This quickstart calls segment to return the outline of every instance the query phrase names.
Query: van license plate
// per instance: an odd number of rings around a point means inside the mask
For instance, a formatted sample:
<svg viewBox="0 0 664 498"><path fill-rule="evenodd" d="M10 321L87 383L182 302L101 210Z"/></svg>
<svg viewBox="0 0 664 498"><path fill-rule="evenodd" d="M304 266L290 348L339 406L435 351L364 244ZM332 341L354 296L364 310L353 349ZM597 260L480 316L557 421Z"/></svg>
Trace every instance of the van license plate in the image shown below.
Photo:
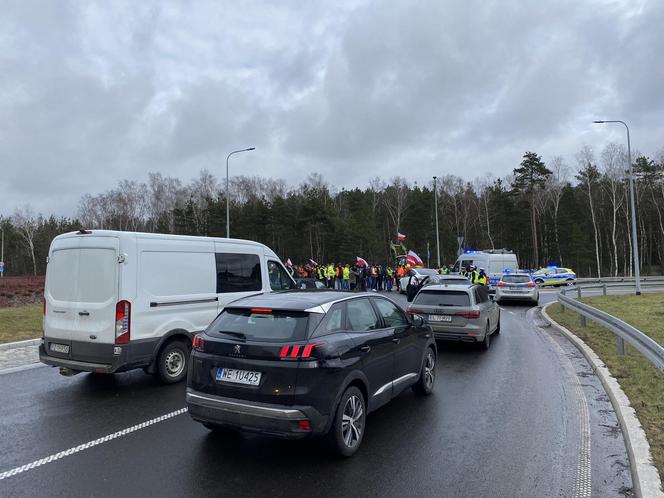
<svg viewBox="0 0 664 498"><path fill-rule="evenodd" d="M249 371L227 368L218 368L215 378L216 381L248 385L255 386L259 385L262 373L258 372Z"/></svg>
<svg viewBox="0 0 664 498"><path fill-rule="evenodd" d="M54 352L65 354L68 354L71 346L67 345L54 343L50 343L50 350Z"/></svg>
<svg viewBox="0 0 664 498"><path fill-rule="evenodd" d="M429 321L444 322L451 322L453 318L449 315L429 315Z"/></svg>

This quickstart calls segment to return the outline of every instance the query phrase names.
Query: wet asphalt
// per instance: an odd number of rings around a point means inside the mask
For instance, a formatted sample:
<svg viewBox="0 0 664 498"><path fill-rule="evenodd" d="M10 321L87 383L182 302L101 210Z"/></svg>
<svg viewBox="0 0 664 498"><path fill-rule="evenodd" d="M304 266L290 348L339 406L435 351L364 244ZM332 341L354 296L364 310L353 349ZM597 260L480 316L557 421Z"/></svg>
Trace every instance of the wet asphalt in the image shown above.
<svg viewBox="0 0 664 498"><path fill-rule="evenodd" d="M587 477L594 497L632 496L629 463L618 422L603 387L579 351L543 321L537 309L518 305L502 305L500 336L495 336L489 352L468 345L440 343L435 394L422 399L408 391L368 417L364 442L358 453L349 460L335 460L318 440L290 442L245 435L219 437L182 414L114 439L0 480L0 496L235 496L346 496L563 497L580 496L579 478ZM184 384L163 386L140 370L112 376L84 374L65 379L54 369L44 367L0 376L0 474L184 407ZM589 432L589 459L583 462L579 459L584 421L581 400L586 404ZM540 304L553 300L554 293L542 293ZM589 473L580 472L580 466L587 465ZM405 298L391 294L405 305Z"/></svg>

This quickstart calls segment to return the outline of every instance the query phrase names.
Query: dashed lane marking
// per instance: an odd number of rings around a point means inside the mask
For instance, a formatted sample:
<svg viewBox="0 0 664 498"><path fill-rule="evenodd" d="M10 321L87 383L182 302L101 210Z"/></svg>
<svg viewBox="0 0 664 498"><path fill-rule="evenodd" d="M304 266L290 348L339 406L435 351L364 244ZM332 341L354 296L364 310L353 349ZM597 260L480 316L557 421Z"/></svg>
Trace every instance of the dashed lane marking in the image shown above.
<svg viewBox="0 0 664 498"><path fill-rule="evenodd" d="M68 449L10 470L0 473L0 480L2 480L28 471L77 453L146 428L153 425L183 414L187 412L187 407L168 413L152 419L107 435L97 439Z"/></svg>

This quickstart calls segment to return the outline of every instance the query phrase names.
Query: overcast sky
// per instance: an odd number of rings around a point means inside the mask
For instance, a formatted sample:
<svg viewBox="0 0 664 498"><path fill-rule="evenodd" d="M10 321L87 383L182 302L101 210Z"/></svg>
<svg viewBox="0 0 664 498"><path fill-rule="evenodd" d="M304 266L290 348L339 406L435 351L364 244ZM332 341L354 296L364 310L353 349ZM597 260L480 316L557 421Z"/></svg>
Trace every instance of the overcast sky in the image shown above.
<svg viewBox="0 0 664 498"><path fill-rule="evenodd" d="M575 153L586 143L598 152L609 140L624 142L624 130L615 125L592 125L593 118L622 119L630 123L633 148L654 156L664 145L664 2L635 0L359 1L241 1L54 1L4 0L0 14L0 214L8 214L26 202L42 213L73 215L81 194L105 191L124 178L146 181L149 170L189 180L205 167L222 178L228 151L254 145L258 150L231 158L231 173L282 178L295 186L311 172L319 172L336 188L367 185L369 178L402 175L422 183L451 172L471 178L489 173L502 177L518 165L526 149L540 153L545 161L560 154L572 165Z"/></svg>

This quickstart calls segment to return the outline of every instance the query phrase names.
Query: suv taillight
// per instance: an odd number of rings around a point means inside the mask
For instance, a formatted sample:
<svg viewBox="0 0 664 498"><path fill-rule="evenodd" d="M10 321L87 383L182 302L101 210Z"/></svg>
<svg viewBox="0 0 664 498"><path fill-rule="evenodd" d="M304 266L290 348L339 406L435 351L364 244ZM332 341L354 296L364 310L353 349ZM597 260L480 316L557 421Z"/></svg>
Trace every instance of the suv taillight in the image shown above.
<svg viewBox="0 0 664 498"><path fill-rule="evenodd" d="M116 306L115 336L115 344L128 344L130 340L130 336L131 306L129 302L125 300L118 302Z"/></svg>
<svg viewBox="0 0 664 498"><path fill-rule="evenodd" d="M304 360L313 359L312 354L315 348L322 346L325 343L312 343L303 346L299 345L284 345L281 349L279 355L280 359L287 360L299 360L306 359Z"/></svg>
<svg viewBox="0 0 664 498"><path fill-rule="evenodd" d="M533 288L531 287L536 287L536 284L535 283L531 281L532 282L528 282L527 285L527 286Z"/></svg>
<svg viewBox="0 0 664 498"><path fill-rule="evenodd" d="M204 352L205 350L205 342L203 338L202 338L200 334L196 334L193 339L192 344L193 349L197 351Z"/></svg>
<svg viewBox="0 0 664 498"><path fill-rule="evenodd" d="M418 309L412 308L413 307L408 307L406 311L408 315L412 316L420 314L425 314L424 312Z"/></svg>
<svg viewBox="0 0 664 498"><path fill-rule="evenodd" d="M480 317L480 311L472 311L468 312L460 312L455 315L460 316L464 318L471 319L476 319Z"/></svg>
<svg viewBox="0 0 664 498"><path fill-rule="evenodd" d="M504 282L502 281L498 281L500 282L497 282L496 286L499 287L504 287L508 285Z"/></svg>

